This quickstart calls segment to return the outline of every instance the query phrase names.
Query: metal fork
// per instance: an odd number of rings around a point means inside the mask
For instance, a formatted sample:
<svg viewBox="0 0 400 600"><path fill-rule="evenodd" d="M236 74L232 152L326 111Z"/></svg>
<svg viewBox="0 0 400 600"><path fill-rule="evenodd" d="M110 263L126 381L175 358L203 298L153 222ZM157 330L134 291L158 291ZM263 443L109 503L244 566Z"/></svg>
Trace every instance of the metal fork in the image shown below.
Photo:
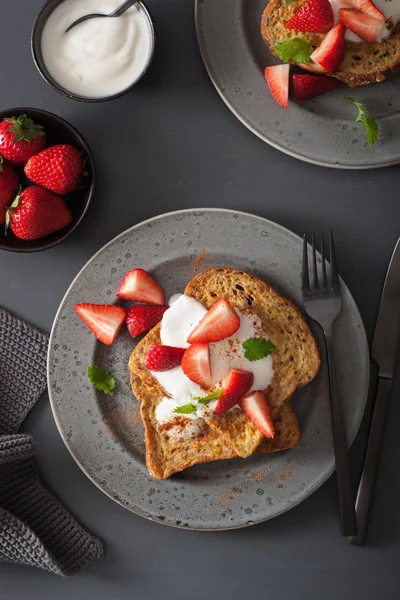
<svg viewBox="0 0 400 600"><path fill-rule="evenodd" d="M325 336L328 362L333 433L341 527L342 536L354 536L357 531L357 526L354 497L351 484L349 456L343 417L334 352L334 348L332 331L334 323L342 310L342 299L332 233L329 232L329 269L325 256L325 245L324 234L320 235L321 245L321 273L318 277L315 235L311 233L312 264L311 273L312 281L310 285L307 233L303 239L303 264L302 281L304 308L307 314L322 327Z"/></svg>

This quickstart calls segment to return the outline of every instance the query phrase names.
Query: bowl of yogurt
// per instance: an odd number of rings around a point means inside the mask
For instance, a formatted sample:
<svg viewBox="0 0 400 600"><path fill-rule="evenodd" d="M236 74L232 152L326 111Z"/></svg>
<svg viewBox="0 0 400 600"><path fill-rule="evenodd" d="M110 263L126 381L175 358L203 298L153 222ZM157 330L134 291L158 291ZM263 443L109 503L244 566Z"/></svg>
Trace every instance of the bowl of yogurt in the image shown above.
<svg viewBox="0 0 400 600"><path fill-rule="evenodd" d="M69 26L79 18L92 13L109 14L122 4L121 0L47 0L36 20L32 34L32 52L35 63L41 75L50 85L69 98L85 102L100 102L114 99L126 93L135 86L147 70L153 57L155 42L155 33L151 17L144 3L139 1L119 17L101 18L94 18L77 25L66 33Z"/></svg>

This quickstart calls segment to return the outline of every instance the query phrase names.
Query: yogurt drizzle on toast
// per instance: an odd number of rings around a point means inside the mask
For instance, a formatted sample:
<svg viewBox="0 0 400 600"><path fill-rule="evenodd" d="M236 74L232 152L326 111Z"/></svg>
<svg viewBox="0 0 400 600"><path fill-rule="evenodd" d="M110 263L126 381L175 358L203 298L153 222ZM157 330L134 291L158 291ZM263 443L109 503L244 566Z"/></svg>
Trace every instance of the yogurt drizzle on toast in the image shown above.
<svg viewBox="0 0 400 600"><path fill-rule="evenodd" d="M180 365L168 371L156 372L151 373L170 397L165 396L156 408L156 418L161 430L167 431L169 435L179 439L185 439L200 436L205 427L205 422L201 417L204 411L212 411L217 402L213 400L206 406L196 402L193 397L203 397L211 391L222 388L224 379L231 368L241 369L253 373L254 381L251 390L266 390L271 383L274 373L272 355L250 362L244 355L243 342L253 337L269 339L263 328L261 319L252 311L235 309L241 320L240 328L235 334L221 341L210 344L212 387L206 391L186 377ZM187 337L208 311L201 303L183 294L172 298L172 306L163 316L160 335L162 344L177 347L188 348ZM185 415L174 413L175 408L188 404L190 402L196 405L197 411ZM231 410L241 410L238 406Z"/></svg>

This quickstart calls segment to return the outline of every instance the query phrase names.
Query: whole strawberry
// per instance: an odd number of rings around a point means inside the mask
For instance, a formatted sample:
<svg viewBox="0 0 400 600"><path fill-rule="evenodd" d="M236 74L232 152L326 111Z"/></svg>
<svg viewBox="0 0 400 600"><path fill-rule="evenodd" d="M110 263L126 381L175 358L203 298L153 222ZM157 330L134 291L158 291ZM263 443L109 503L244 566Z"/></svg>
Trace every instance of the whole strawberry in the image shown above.
<svg viewBox="0 0 400 600"><path fill-rule="evenodd" d="M42 186L55 193L60 195L64 195L73 191L78 185L83 168L83 159L79 151L71 145L65 144L60 144L47 148L29 160L25 167L25 174L32 182Z"/></svg>
<svg viewBox="0 0 400 600"><path fill-rule="evenodd" d="M47 190L36 186L30 186L22 191L15 199L6 214L6 227L10 226L11 229L18 238L25 240L33 240L41 238L65 227L71 223L72 215L62 198L56 196Z"/></svg>
<svg viewBox="0 0 400 600"><path fill-rule="evenodd" d="M3 160L0 155L0 224L3 224L5 221L6 212L7 208L11 203L16 193L18 186L18 180L17 176L13 170L8 166L3 164Z"/></svg>
<svg viewBox="0 0 400 600"><path fill-rule="evenodd" d="M0 123L0 154L13 165L18 166L24 166L29 159L34 155L38 153L46 147L46 136L41 125L35 124L33 120L24 114L18 117L5 118Z"/></svg>

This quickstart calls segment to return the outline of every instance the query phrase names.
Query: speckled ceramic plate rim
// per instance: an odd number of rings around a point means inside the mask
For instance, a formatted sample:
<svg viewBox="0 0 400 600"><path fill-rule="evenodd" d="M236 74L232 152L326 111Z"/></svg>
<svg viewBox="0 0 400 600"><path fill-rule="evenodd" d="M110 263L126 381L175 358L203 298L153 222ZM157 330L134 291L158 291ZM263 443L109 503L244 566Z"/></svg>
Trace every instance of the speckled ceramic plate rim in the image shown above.
<svg viewBox="0 0 400 600"><path fill-rule="evenodd" d="M302 241L298 235L284 227L266 218L242 211L218 208L200 208L196 209L185 209L161 214L141 222L129 228L116 236L102 247L88 260L75 277L66 291L55 316L50 336L47 361L47 369L48 389L50 404L55 422L60 435L71 456L82 471L95 486L112 500L124 508L150 521L170 527L181 529L199 531L224 531L244 528L264 522L281 515L290 510L312 495L315 491L325 483L335 470L334 465L321 475L314 484L310 485L308 489L286 507L270 516L241 524L227 527L199 527L180 525L170 522L165 522L152 517L137 509L127 506L109 491L103 488L99 481L92 477L88 471L73 451L64 433L63 427L57 413L51 382L50 365L52 361L52 352L55 329L67 299L76 282L93 261L100 256L102 252L115 242L135 230L155 221L171 216L191 213L218 212L252 218L281 231L298 242ZM349 298L353 304L361 324L360 331L360 343L366 349L365 358L365 365L366 373L364 391L360 399L358 419L353 426L353 430L349 440L349 447L353 442L359 429L364 413L368 395L370 365L367 338L363 322L355 301L350 291L341 278L341 283L345 288Z"/></svg>
<svg viewBox="0 0 400 600"><path fill-rule="evenodd" d="M244 112L239 111L231 102L223 90L223 86L218 82L216 76L213 71L211 63L207 55L200 31L200 5L204 3L204 0L195 0L195 22L196 34L199 48L205 68L217 92L226 105L239 121L256 136L276 149L294 158L319 166L338 169L353 170L365 170L388 167L396 165L400 163L400 155L396 158L385 162L377 163L353 165L341 163L318 161L320 160L310 158L290 150L275 142L259 131L248 121Z"/></svg>

